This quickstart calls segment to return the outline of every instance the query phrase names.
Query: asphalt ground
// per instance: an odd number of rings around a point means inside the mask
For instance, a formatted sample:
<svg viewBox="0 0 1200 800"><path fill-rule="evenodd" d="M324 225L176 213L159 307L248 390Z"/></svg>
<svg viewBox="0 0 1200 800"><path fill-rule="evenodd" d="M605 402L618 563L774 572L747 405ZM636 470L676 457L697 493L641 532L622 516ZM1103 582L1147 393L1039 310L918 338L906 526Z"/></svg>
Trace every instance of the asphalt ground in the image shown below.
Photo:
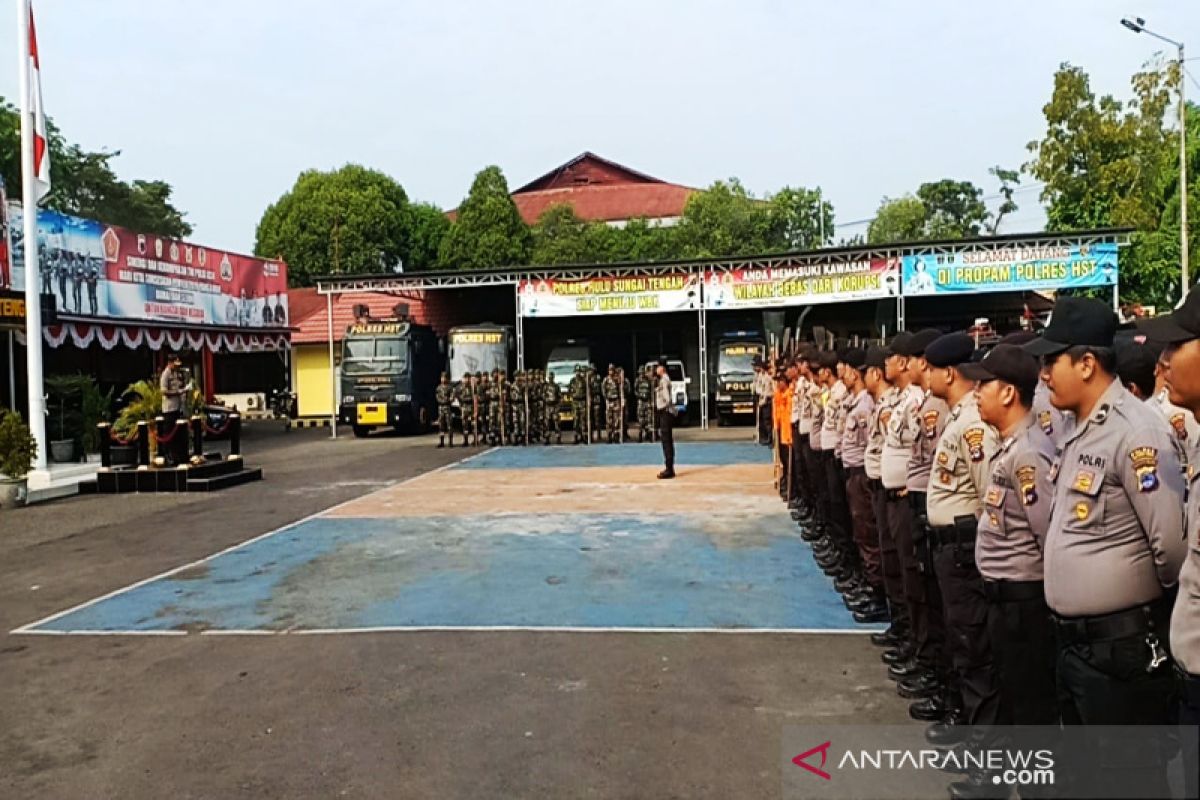
<svg viewBox="0 0 1200 800"><path fill-rule="evenodd" d="M777 797L781 791L783 726L904 722L908 717L866 635L465 631L351 633L319 636L53 636L9 634L16 628L478 452L434 448L435 438L330 439L324 428L283 433L274 425L253 426L244 437L248 463L264 466L266 480L212 495L83 496L0 515L0 797L90 798L561 797ZM746 429L711 431L706 438L749 438ZM701 435L684 429L681 441Z"/></svg>

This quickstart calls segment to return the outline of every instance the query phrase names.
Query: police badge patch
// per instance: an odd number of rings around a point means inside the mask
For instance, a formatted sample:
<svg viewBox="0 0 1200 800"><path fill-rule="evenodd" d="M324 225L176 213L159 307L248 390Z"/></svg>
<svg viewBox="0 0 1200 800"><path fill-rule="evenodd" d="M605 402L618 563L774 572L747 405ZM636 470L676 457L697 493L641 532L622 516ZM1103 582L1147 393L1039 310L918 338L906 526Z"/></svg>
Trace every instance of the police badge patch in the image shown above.
<svg viewBox="0 0 1200 800"><path fill-rule="evenodd" d="M1129 455L1137 478L1138 487L1140 492L1151 492L1157 489L1159 485L1159 479L1157 473L1157 449L1150 447L1139 447L1131 451Z"/></svg>
<svg viewBox="0 0 1200 800"><path fill-rule="evenodd" d="M1181 412L1171 416L1169 421L1177 436L1180 441L1187 441L1188 435L1184 414Z"/></svg>
<svg viewBox="0 0 1200 800"><path fill-rule="evenodd" d="M1036 469L1032 466L1024 466L1016 470L1015 475L1017 479L1023 504L1029 506L1037 502L1038 497L1036 489Z"/></svg>
<svg viewBox="0 0 1200 800"><path fill-rule="evenodd" d="M925 412L922 416L922 420L926 439L933 439L937 437L937 424L939 416L939 412L935 410Z"/></svg>
<svg viewBox="0 0 1200 800"><path fill-rule="evenodd" d="M1096 473L1092 471L1082 469L1077 472L1071 487L1073 490L1085 493L1090 493L1096 478Z"/></svg>
<svg viewBox="0 0 1200 800"><path fill-rule="evenodd" d="M963 439L967 444L969 457L972 462L981 462L984 458L983 443L985 435L985 430L981 427L973 427L964 432Z"/></svg>
<svg viewBox="0 0 1200 800"><path fill-rule="evenodd" d="M1053 432L1052 413L1048 410L1039 412L1038 417L1038 423L1047 436L1052 436Z"/></svg>

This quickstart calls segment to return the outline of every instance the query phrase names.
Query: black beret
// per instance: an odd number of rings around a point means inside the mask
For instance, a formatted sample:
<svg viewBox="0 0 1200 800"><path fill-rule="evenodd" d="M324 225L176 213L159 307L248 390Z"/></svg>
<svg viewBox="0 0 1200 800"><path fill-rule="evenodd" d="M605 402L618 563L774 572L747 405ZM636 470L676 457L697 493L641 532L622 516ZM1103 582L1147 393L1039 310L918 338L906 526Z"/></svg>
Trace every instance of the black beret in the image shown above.
<svg viewBox="0 0 1200 800"><path fill-rule="evenodd" d="M975 343L974 338L963 332L957 332L940 336L932 342L925 348L924 357L931 366L940 368L955 367L970 362L971 356L975 349Z"/></svg>
<svg viewBox="0 0 1200 800"><path fill-rule="evenodd" d="M886 349L877 345L872 345L866 350L865 363L866 368L875 367L883 370L888 353Z"/></svg>
<svg viewBox="0 0 1200 800"><path fill-rule="evenodd" d="M897 334L890 343L884 346L886 355L906 355L903 351L907 348L909 340L912 338L912 334L906 331Z"/></svg>

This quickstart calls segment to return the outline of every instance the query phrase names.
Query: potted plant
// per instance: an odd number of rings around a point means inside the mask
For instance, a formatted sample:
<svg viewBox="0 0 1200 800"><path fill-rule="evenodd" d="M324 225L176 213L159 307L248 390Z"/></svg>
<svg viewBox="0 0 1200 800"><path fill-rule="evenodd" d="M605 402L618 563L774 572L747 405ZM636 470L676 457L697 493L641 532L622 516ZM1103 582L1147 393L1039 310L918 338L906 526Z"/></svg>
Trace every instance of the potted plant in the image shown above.
<svg viewBox="0 0 1200 800"><path fill-rule="evenodd" d="M136 436L138 422L144 421L149 423L150 444L150 454L153 459L157 436L154 423L156 417L160 415L162 398L157 381L149 380L142 380L128 386L122 396L125 405L121 408L113 425L113 430L117 437L123 440ZM114 465L127 464L136 464L136 443L125 446L113 446L112 457Z"/></svg>
<svg viewBox="0 0 1200 800"><path fill-rule="evenodd" d="M82 375L64 376L60 375L47 378L45 384L48 396L47 410L48 416L48 432L50 439L50 455L54 462L63 463L74 461L77 441L81 439L83 434L83 423L82 402L84 387L91 384L91 379Z"/></svg>
<svg viewBox="0 0 1200 800"><path fill-rule="evenodd" d="M20 415L13 411L5 411L0 420L0 508L12 508L24 505L27 497L27 484L26 477L32 467L37 447L36 443Z"/></svg>

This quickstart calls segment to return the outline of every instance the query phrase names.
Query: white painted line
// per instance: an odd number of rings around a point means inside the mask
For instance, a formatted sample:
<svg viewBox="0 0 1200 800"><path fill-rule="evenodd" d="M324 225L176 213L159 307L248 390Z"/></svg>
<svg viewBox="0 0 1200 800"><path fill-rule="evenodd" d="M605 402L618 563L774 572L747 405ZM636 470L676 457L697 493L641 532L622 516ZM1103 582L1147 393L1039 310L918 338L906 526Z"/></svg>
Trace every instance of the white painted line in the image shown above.
<svg viewBox="0 0 1200 800"><path fill-rule="evenodd" d="M190 634L186 631L177 630L43 630L19 628L9 633L16 635L67 636L186 636Z"/></svg>
<svg viewBox="0 0 1200 800"><path fill-rule="evenodd" d="M207 562L226 554L301 525L360 499L356 497L315 513L276 529L231 546L213 554L155 575L46 617L11 630L9 634L36 633L51 633L30 630L114 597ZM453 467L489 452L496 448L489 448L465 459L447 464L425 473L400 481L389 483L382 491L397 485L408 483Z"/></svg>
<svg viewBox="0 0 1200 800"><path fill-rule="evenodd" d="M422 632L484 632L577 633L649 633L660 634L677 633L700 634L814 634L855 635L875 633L876 629L753 628L669 627L587 627L565 626L380 626L374 627L309 629L297 629L270 632L277 635L326 635L371 633ZM203 632L207 635L220 635L235 634L239 632L214 629Z"/></svg>

